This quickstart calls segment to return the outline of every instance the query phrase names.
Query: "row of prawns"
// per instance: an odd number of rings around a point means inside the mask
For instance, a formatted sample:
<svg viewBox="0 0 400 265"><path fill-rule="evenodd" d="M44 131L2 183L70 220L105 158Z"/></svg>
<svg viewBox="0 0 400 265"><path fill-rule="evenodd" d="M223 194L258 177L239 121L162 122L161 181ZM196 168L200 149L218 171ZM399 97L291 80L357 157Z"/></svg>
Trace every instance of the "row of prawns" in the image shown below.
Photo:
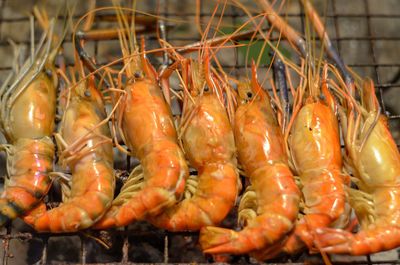
<svg viewBox="0 0 400 265"><path fill-rule="evenodd" d="M291 116L289 120L287 88L284 66L279 65L281 55L276 51L275 65L279 74L275 75L276 83L283 95L282 105L274 88L276 111L281 128L291 170L297 175L296 181L301 192L300 200L287 173L285 183L281 182L284 169L261 177L264 183L255 178L253 163L258 163L259 153L265 155L260 171L270 168L280 169L278 162L285 161L285 155L273 157L283 152L277 148L281 142L272 129L263 128L265 122L277 127L276 119L266 118L267 108L259 106L266 92L248 93L245 101L251 105L244 112L242 106L237 109L234 127L239 160L251 183L244 194L239 206L239 216L245 228L239 232L225 228L204 227L200 233L200 242L206 253L247 253L260 260L272 258L284 253L294 254L307 247L313 251L358 255L368 254L391 249L400 246L397 234L399 230L398 217L398 206L400 154L387 126L386 118L381 115L373 83L370 79L363 79L351 74L332 45L322 22L309 0L302 1L306 14L323 43L327 54L335 65L329 65L314 58L312 50L306 46L307 42L278 15L268 1L258 0L257 4L265 11L264 16L295 48L303 58L300 70L281 57L301 75L298 88L294 89L288 76L294 102ZM360 227L356 233L350 232L354 227L354 221L349 225L350 207L354 210ZM341 151L339 121L346 149ZM252 88L261 90L253 73ZM245 116L249 123L243 128L239 116ZM258 140L258 149L250 142L256 136ZM255 116L254 108L259 108L259 116ZM356 92L361 97L361 104L356 99ZM274 153L267 153L275 145ZM328 77L332 73L337 81ZM242 141L246 135L247 139L244 146ZM350 186L351 180L357 188ZM270 107L269 115L274 116ZM275 184L280 186L270 190Z"/></svg>
<svg viewBox="0 0 400 265"><path fill-rule="evenodd" d="M125 66L114 76L115 70L108 67L94 68L95 63L86 57L83 47L86 32L81 32L79 38L73 34L77 48L75 68L70 68L70 82L61 59L59 69L55 70L54 61L62 43L53 34L54 24L38 11L37 17L47 31L46 45L33 55L18 74L13 72L2 88L3 130L7 136L19 135L14 132L8 134L9 123L18 125L34 141L40 137L49 142L52 150L36 147L32 149L15 150L16 142L4 146L9 153L8 166L9 181L2 197L4 201L1 209L2 225L19 216L36 230L43 232L72 232L91 227L95 229L123 226L135 221L146 219L160 227L174 231L197 230L206 225L215 225L221 222L235 204L240 185L235 154L235 143L228 116L224 107L223 92L227 86L224 79L210 68L210 58L201 61L185 60L185 67L177 64L172 68L180 69L187 93L183 95L183 109L178 132L170 109L169 102L160 89L159 83L167 84L169 69L161 76L150 64L145 55L143 39L141 53L135 37L134 16L132 16L132 28L119 4L115 4L117 19L122 29L118 32ZM113 142L120 150L138 158L141 163L132 172L116 198L114 200L115 172L113 168ZM53 172L54 146L50 138L53 134L57 83L59 83L58 109L62 116L58 131L54 135L58 149L58 162L62 169L71 173ZM55 178L62 184L63 202L55 208L47 209L43 199ZM106 99L115 106L108 117L104 108ZM197 176L189 176L188 163L197 170ZM26 174L22 176L11 167L16 164ZM37 127L46 132L36 135L30 132ZM17 157L26 153L33 157L29 160ZM113 127L113 137L108 125L111 119ZM84 65L92 72L86 77ZM14 182L22 191L13 191ZM29 120L19 119L28 112ZM25 194L36 197L28 202ZM123 149L118 134L128 149ZM96 88L95 76L101 80ZM101 90L103 82L107 88ZM185 199L181 200L184 191Z"/></svg>
<svg viewBox="0 0 400 265"><path fill-rule="evenodd" d="M294 99L293 112L289 113L285 68L276 49L274 57L277 86L283 95L281 102L277 96L271 98L258 82L256 66L252 65L251 79L234 80L213 64L219 65L213 43L221 43L220 48L238 32L221 39L205 40L211 24L207 26L201 42L186 49L198 51L198 60L185 58L178 51L182 51L162 40L163 51L176 62L158 73L147 59L143 39L137 44L133 14L130 22L124 11L135 13L134 9L122 8L117 4L112 8L117 14L118 30L124 65L120 70L110 69L110 64L96 69L94 62L85 55L81 33L74 44L78 46L75 68L71 69L69 82L64 66L56 70L53 64L62 42L53 37L54 22L47 21L47 17L36 14L47 32L40 47L22 67L16 65L0 90L2 130L9 143L1 147L8 153L6 188L0 199L0 226L20 215L38 231L72 232L88 228L101 229L124 226L139 220L146 220L158 227L172 231L200 230L200 243L205 253L248 253L261 261L284 253L295 254L306 247L324 252L360 255L398 247L397 203L400 156L379 109L372 82L367 79L361 89L337 55L316 12L307 0L303 1L307 14L324 43L328 55L336 65L321 64L305 46L306 42L276 14L267 0L257 0L264 12L263 16L292 43L304 59L300 69L293 67L300 75L298 89L290 88ZM121 151L138 158L141 163L132 172L115 198L115 172L113 168L113 145ZM240 231L217 227L235 205L241 188L239 167L249 183L239 202L239 219L244 228ZM63 201L57 208L47 209L43 199L55 178L63 185ZM58 149L58 162L67 173L54 172L55 147L52 140L57 89L59 90L58 104L62 119L55 137ZM348 223L350 204L362 227L356 234L344 229ZM179 118L172 116L170 92L181 101L182 113ZM174 72L181 82L181 93L169 88L169 77ZM341 152L338 116L345 143L345 153ZM114 105L111 113L106 115L105 102ZM361 105L355 99L356 87L362 99ZM196 174L189 175L189 166L196 170ZM339 86L329 76L330 72L339 82ZM357 185L357 189L350 187L350 179ZM85 75L84 64L91 73ZM100 81L96 86L95 77Z"/></svg>
<svg viewBox="0 0 400 265"><path fill-rule="evenodd" d="M46 14L35 8L35 13L40 23L46 30L36 51L32 52L31 56L21 68L16 64L1 89L2 119L2 130L9 143L2 146L8 153L7 165L8 177L5 183L5 190L1 196L1 226L23 214L23 219L39 231L74 231L89 227L102 216L103 212L110 206L114 192L114 175L112 151L112 143L106 117L102 95L94 86L94 80L86 81L74 84L58 75L66 76L62 70L55 68L54 63L61 49L62 38L58 39L54 34L55 20L49 20ZM63 204L48 211L43 200L56 176L60 177L63 188ZM58 148L58 163L73 174L60 173L54 171L55 147L52 139L55 122L57 89L60 88L58 104L59 111L63 114L58 132L54 134ZM20 60L20 47L14 44L16 61ZM82 66L78 63L81 78L84 74ZM67 33L64 29L63 37ZM61 66L64 60L60 60Z"/></svg>

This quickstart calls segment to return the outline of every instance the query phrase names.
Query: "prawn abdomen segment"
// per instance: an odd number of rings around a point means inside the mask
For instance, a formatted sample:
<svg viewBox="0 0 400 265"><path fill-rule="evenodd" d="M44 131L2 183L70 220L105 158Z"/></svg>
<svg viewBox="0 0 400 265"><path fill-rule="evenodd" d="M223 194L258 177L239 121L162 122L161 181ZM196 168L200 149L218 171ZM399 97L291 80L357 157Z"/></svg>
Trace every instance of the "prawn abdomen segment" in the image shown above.
<svg viewBox="0 0 400 265"><path fill-rule="evenodd" d="M215 227L206 227L201 230L200 241L205 253L226 253L241 254L261 249L278 241L285 235L292 230L298 211L299 191L293 180L293 176L286 164L267 166L254 172L251 177L252 181L252 187L255 191L257 195L256 203L258 216L252 219L246 219L246 227L241 231L237 231Z"/></svg>
<svg viewBox="0 0 400 265"><path fill-rule="evenodd" d="M105 211L110 207L114 194L115 183L114 176L114 171L111 164L107 161L98 156L95 152L91 152L73 163L71 186L71 193L68 200L58 207L48 211L43 211L35 214L34 218L29 217L27 220L33 225L36 230L41 231L48 231L56 233L65 232L71 232L76 231L90 227L95 222L101 218Z"/></svg>
<svg viewBox="0 0 400 265"><path fill-rule="evenodd" d="M144 148L148 150L142 161L143 174L144 182L135 184L142 185L140 191L134 190L126 192L121 190L121 196L116 198L117 204L113 204L113 206L100 222L97 223L95 227L100 228L112 226L124 226L136 220L141 220L149 215L155 215L160 213L165 207L169 207L173 205L180 199L185 187L185 180L188 174L188 170L184 156L178 145L170 141L167 140L154 142L151 146Z"/></svg>
<svg viewBox="0 0 400 265"><path fill-rule="evenodd" d="M177 144L169 140L165 140L163 141L158 141L152 144L152 147L149 147L150 152L148 152L142 161L142 165L144 170L144 175L152 176L145 184L144 188L151 187L156 187L164 189L172 194L178 200L183 192L185 185L185 180L188 175L188 169L183 152Z"/></svg>
<svg viewBox="0 0 400 265"><path fill-rule="evenodd" d="M71 197L82 196L88 193L94 192L93 196L88 196L93 200L99 200L105 205L110 205L113 198L115 185L114 176L114 170L111 165L105 160L98 158L93 154L77 162L74 166L72 173ZM93 214L97 215L101 215L101 211L96 211L96 203L87 199L88 203L94 203L92 210L94 210ZM83 189L80 187L86 187ZM102 210L104 211L104 205Z"/></svg>
<svg viewBox="0 0 400 265"><path fill-rule="evenodd" d="M149 219L151 223L161 228L173 231L198 230L204 226L218 224L223 220L234 205L236 201L237 193L237 168L233 165L228 163L226 164L215 164L205 166L199 173L199 181L197 189L193 197L185 199L178 204L167 209L162 213Z"/></svg>
<svg viewBox="0 0 400 265"><path fill-rule="evenodd" d="M37 204L47 193L50 187L51 181L49 174L53 169L54 149L54 145L52 141L49 137L44 137L40 139L21 138L15 141L14 145L10 149L7 160L8 175L13 176L7 180L5 184L6 190L0 195L0 226L13 219L22 213L28 210Z"/></svg>
<svg viewBox="0 0 400 265"><path fill-rule="evenodd" d="M276 163L273 165L263 167L253 173L251 177L252 185L257 193L260 194L257 204L258 208L257 212L273 213L271 215L281 215L286 218L294 221L298 213L298 205L300 194L298 188L293 179L293 175L288 166L284 163ZM291 226L287 229L291 230Z"/></svg>
<svg viewBox="0 0 400 265"><path fill-rule="evenodd" d="M55 150L54 145L50 137L47 136L39 139L23 138L18 139L11 148L7 162L7 169L9 170L8 174L13 177L7 181L7 185L10 186L16 185L22 181L28 183L33 180L32 184L36 188L41 187L42 181L45 181L47 185L49 180L48 173L52 171L53 167L54 152ZM19 177L26 174L33 174L32 178L22 179L24 178L19 179ZM47 176L46 180L39 178L38 174Z"/></svg>

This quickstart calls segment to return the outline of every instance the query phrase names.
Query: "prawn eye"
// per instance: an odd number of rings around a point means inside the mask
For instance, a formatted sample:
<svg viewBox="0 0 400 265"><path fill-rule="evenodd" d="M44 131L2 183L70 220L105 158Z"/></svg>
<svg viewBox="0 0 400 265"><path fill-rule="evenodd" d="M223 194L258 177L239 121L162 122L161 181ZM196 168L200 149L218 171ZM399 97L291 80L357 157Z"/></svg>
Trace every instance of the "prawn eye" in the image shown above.
<svg viewBox="0 0 400 265"><path fill-rule="evenodd" d="M89 98L90 96L91 98L91 92L87 90L85 90L84 95Z"/></svg>
<svg viewBox="0 0 400 265"><path fill-rule="evenodd" d="M204 91L207 91L205 92L209 91L209 87L207 85L204 87Z"/></svg>
<svg viewBox="0 0 400 265"><path fill-rule="evenodd" d="M53 73L52 70L48 69L46 70L45 71L46 75L50 77L51 77Z"/></svg>
<svg viewBox="0 0 400 265"><path fill-rule="evenodd" d="M247 92L247 97L250 99L253 95L251 92Z"/></svg>
<svg viewBox="0 0 400 265"><path fill-rule="evenodd" d="M138 71L134 73L134 77L136 78L140 78L141 76L140 71L139 73Z"/></svg>

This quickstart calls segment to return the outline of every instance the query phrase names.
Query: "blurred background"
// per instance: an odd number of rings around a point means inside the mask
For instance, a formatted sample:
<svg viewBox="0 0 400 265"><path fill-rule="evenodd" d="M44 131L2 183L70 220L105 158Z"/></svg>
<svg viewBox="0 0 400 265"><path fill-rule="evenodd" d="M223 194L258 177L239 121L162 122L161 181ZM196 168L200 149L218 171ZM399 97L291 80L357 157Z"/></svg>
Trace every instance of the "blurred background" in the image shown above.
<svg viewBox="0 0 400 265"><path fill-rule="evenodd" d="M142 222L130 226L119 230L107 231L86 231L78 233L57 235L49 234L37 234L20 220L16 220L7 227L0 229L0 264L42 264L127 263L216 263L212 256L203 255L197 241L197 233L169 233ZM389 125L396 143L400 144L400 51L400 0L314 0L313 2L320 15L324 17L328 32L344 61L348 65L361 77L369 76L374 80L377 90L377 95L384 113L388 116ZM217 0L166 0L160 1L148 0L137 2L137 10L162 17L167 25L167 41L174 46L181 46L200 40L201 36L199 26L204 31L217 4ZM13 53L9 40L25 46L29 55L30 35L29 16L34 5L44 8L50 17L60 13L55 33L61 34L64 23L63 1L50 0L46 1L8 0L0 0L0 81L3 82L12 65ZM222 48L218 54L218 58L225 71L235 78L249 74L248 66L251 58L257 60L263 45L260 41L237 48ZM85 50L94 57L100 66L121 57L119 40L88 40L85 45ZM224 14L217 34L228 34L250 19L247 14L233 2L229 2L224 9L220 6L215 14L217 18ZM395 250L368 256L354 257L331 255L332 262L352 264L391 264L398 263L398 251ZM305 28L304 13L299 2L292 0L286 2L281 12L292 26L304 34ZM73 16L75 21L94 7L112 6L112 1L76 1L76 9ZM292 264L307 262L314 264L322 263L320 256L302 253L295 257L284 257L271 262ZM258 74L260 82L265 80L264 86L270 88L271 73L267 71L270 61L267 47L260 59ZM92 28L98 29L116 27L117 23L103 20L104 14L113 14L113 10L97 12ZM290 60L299 63L298 55L285 40L281 40L279 50ZM68 64L74 65L72 38L70 33L66 36L63 46ZM115 150L116 167L120 169L129 169L134 163ZM146 50L159 49L159 42L155 33L145 34ZM257 262L245 256L227 256L226 261L233 264L245 264ZM261 12L253 0L239 0L254 16ZM223 224L232 227L236 226L236 215L234 210ZM153 54L148 54L151 61L158 68L163 60ZM35 43L39 41L42 31L39 24L35 21ZM3 153L0 162L0 174L5 175L6 159ZM218 20L214 19L208 37L214 34ZM58 191L52 191L48 200L59 199ZM272 43L276 45L279 34L274 32L271 36ZM130 1L121 1L121 6L131 6ZM170 85L178 86L173 76ZM249 40L241 40L240 44L249 44ZM197 57L197 51L188 56ZM116 64L115 69L121 68L121 64ZM75 2L69 1L71 7ZM269 26L265 21L265 28Z"/></svg>

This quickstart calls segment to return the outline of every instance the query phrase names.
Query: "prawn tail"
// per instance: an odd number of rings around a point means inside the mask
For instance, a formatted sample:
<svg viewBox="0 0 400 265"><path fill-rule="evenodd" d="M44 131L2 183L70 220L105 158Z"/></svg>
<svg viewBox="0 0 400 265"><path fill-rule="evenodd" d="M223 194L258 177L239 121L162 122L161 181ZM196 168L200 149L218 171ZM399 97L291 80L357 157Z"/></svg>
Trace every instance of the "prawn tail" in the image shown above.
<svg viewBox="0 0 400 265"><path fill-rule="evenodd" d="M295 228L292 233L289 237L282 251L289 254L296 254L302 250L306 247L310 249L313 247L315 240L315 234L313 228L321 227L325 227L333 222L337 218L333 218L325 213L318 214L311 214L304 216L304 218L297 223Z"/></svg>
<svg viewBox="0 0 400 265"><path fill-rule="evenodd" d="M306 246L310 245L312 246L313 239L310 232L308 227L304 224L297 224L295 228L291 234L289 236L284 246L282 247L281 252L284 253L290 254L294 254L298 253L306 248Z"/></svg>
<svg viewBox="0 0 400 265"><path fill-rule="evenodd" d="M211 254L226 253L241 254L247 252L248 246L251 242L250 238L243 237L240 233L233 230L224 228L208 226L209 227L203 227L200 232L199 242L204 250L204 253Z"/></svg>
<svg viewBox="0 0 400 265"><path fill-rule="evenodd" d="M287 232L287 225L282 223L278 218L265 217L256 219L252 226L248 226L243 230L239 232L229 229L214 227L205 227L201 229L199 241L204 250L204 253L213 254L223 253L240 254L244 254L253 251L258 250L270 245L282 236L281 230ZM256 222L261 220L259 219L265 219L264 222Z"/></svg>
<svg viewBox="0 0 400 265"><path fill-rule="evenodd" d="M0 227L6 224L10 221L13 220L33 207L40 201L43 196L43 194L39 192L37 194L33 194L25 189L18 187L14 187L5 190L6 198L0 200Z"/></svg>
<svg viewBox="0 0 400 265"><path fill-rule="evenodd" d="M0 227L5 225L12 220L16 218L22 213L23 213L26 207L21 204L26 204L26 201L32 201L30 194L25 192L24 190L20 190L19 193L19 197L21 197L20 201L23 201L19 203L18 204L15 200L3 199L0 200Z"/></svg>
<svg viewBox="0 0 400 265"><path fill-rule="evenodd" d="M329 253L357 255L365 255L392 249L400 245L400 228L392 226L379 227L375 226L365 230L362 230L355 234L345 230L329 228L320 228L316 230L316 243L319 250Z"/></svg>
<svg viewBox="0 0 400 265"><path fill-rule="evenodd" d="M22 220L32 226L34 226L35 222L36 216L39 216L45 213L46 211L46 206L44 202L42 200L39 204L27 211L21 216Z"/></svg>
<svg viewBox="0 0 400 265"><path fill-rule="evenodd" d="M256 258L261 257L265 259L269 259L274 258L281 255L288 254L292 255L298 253L307 248L312 249L315 243L316 238L315 231L318 227L324 227L328 224L332 222L332 218L325 214L309 214L300 219L290 234L286 237L284 241L282 239L279 244L280 246L279 248L276 244L268 247L261 251L255 252L253 256Z"/></svg>
<svg viewBox="0 0 400 265"><path fill-rule="evenodd" d="M254 251L250 255L258 260L264 260L269 259L276 258L282 255L291 254L289 255L298 253L306 248L310 243L310 249L313 243L313 239L310 235L309 228L302 224L296 224L296 226L293 230L288 236L284 237L278 242L263 249L259 251Z"/></svg>
<svg viewBox="0 0 400 265"><path fill-rule="evenodd" d="M277 172L274 174L266 174L278 178L287 179L286 183L290 183L292 179L293 185L287 184L286 188L275 194L269 193L269 195L275 202L267 205L261 204L260 206L254 196L254 187L249 186L242 197L239 207L239 218L245 227L242 231L238 232L232 230L214 227L206 227L201 230L200 237L200 243L205 251L203 252L212 254L221 253L243 254L249 252L271 247L293 229L293 224L298 213L297 205L299 198L299 194L296 186L292 178L292 174L282 171L282 176ZM265 168L268 172L281 170L279 166ZM261 169L258 174L264 175L266 171ZM263 213L257 216L257 211ZM283 181L276 181L277 185ZM259 184L266 186L265 182ZM270 182L269 186L274 186Z"/></svg>

